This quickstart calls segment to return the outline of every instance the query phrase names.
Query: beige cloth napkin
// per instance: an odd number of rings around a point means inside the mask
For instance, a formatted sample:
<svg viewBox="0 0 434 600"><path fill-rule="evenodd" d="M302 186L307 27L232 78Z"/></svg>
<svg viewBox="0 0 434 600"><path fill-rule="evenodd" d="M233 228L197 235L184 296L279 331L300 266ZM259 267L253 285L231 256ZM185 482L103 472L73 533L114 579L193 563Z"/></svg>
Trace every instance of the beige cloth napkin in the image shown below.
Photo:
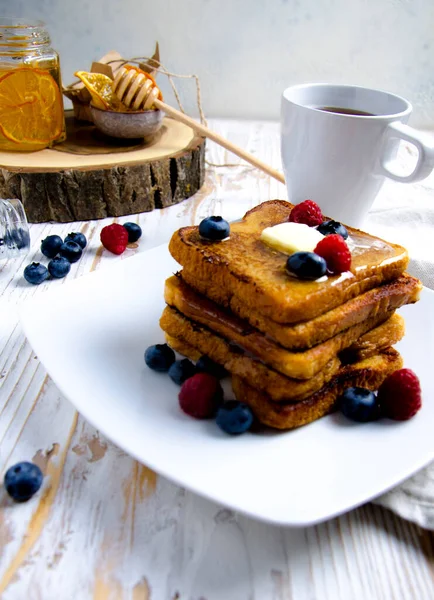
<svg viewBox="0 0 434 600"><path fill-rule="evenodd" d="M388 240L402 244L408 249L411 259L408 271L422 281L425 286L434 290L434 176L432 175L422 183L412 185L393 182L387 182L377 199L369 215L364 229ZM403 517L414 522L423 527L434 530L434 462L423 469L396 488L377 498L373 502L388 508Z"/></svg>

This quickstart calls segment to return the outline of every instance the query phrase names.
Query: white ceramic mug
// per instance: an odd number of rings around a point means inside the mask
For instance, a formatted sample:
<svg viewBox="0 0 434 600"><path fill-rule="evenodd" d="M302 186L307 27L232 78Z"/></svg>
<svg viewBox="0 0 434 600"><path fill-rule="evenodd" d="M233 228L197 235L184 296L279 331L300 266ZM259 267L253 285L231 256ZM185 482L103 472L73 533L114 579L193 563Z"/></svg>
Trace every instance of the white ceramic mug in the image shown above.
<svg viewBox="0 0 434 600"><path fill-rule="evenodd" d="M310 198L319 204L324 214L334 219L356 227L360 227L386 177L403 182L414 182L427 177L434 167L434 142L429 136L406 125L412 110L411 104L403 98L386 92L357 86L324 84L304 84L286 88L282 98L282 121L281 142L282 160L288 192L288 200L295 204ZM409 175L401 175L394 170L394 161L400 140L405 140L415 145L418 151L417 163ZM368 115L346 114L323 109L331 108L368 113Z"/></svg>

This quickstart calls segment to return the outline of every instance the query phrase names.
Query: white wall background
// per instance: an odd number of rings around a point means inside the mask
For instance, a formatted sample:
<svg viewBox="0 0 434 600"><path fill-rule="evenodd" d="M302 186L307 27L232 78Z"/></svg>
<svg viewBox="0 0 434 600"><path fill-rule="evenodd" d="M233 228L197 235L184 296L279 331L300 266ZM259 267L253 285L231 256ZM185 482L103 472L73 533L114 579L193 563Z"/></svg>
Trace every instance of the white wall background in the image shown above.
<svg viewBox="0 0 434 600"><path fill-rule="evenodd" d="M290 84L312 81L346 82L382 88L406 96L414 105L413 125L434 125L434 0L108 0L0 0L0 15L5 16L25 16L43 19L61 56L64 83L72 82L74 70L90 68L90 63L112 49L117 49L126 57L151 54L156 40L160 42L162 62L171 70L180 73L196 73L201 79L205 112L209 116L275 119L279 117L280 93ZM187 110L194 112L195 96L193 82L180 86ZM165 100L174 102L168 92Z"/></svg>

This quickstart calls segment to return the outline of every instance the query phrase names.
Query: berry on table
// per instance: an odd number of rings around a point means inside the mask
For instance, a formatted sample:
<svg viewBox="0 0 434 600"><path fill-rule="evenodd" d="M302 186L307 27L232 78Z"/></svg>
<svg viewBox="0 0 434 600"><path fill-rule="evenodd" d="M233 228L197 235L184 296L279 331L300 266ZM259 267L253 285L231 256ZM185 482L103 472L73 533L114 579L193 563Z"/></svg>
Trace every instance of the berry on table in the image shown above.
<svg viewBox="0 0 434 600"><path fill-rule="evenodd" d="M85 235L83 233L79 232L71 232L66 236L65 241L66 242L67 242L71 241L76 243L83 249L86 247L87 243L87 239Z"/></svg>
<svg viewBox="0 0 434 600"><path fill-rule="evenodd" d="M30 236L29 232L24 229L20 227L20 228L13 230L10 234L10 243L14 246L19 250L30 247Z"/></svg>
<svg viewBox="0 0 434 600"><path fill-rule="evenodd" d="M63 243L63 241L61 237L57 235L51 235L44 239L41 243L41 251L46 257L50 258L54 258L58 254Z"/></svg>
<svg viewBox="0 0 434 600"><path fill-rule="evenodd" d="M350 387L345 390L339 400L339 407L342 413L349 419L360 422L366 422L378 419L380 415L379 407L376 395L370 390L360 387Z"/></svg>
<svg viewBox="0 0 434 600"><path fill-rule="evenodd" d="M306 252L297 252L291 255L287 260L286 267L288 271L301 279L312 280L318 279L326 274L327 267L326 262L322 257L312 252Z"/></svg>
<svg viewBox="0 0 434 600"><path fill-rule="evenodd" d="M142 231L141 227L137 224L132 222L128 222L123 224L123 226L126 230L128 234L128 243L133 243L137 241L142 235Z"/></svg>
<svg viewBox="0 0 434 600"><path fill-rule="evenodd" d="M182 386L178 396L181 409L187 414L198 419L205 419L214 417L217 410L223 399L223 390L217 378L207 373L198 373L185 381Z"/></svg>
<svg viewBox="0 0 434 600"><path fill-rule="evenodd" d="M7 493L17 502L24 502L30 499L41 487L43 479L43 475L41 469L35 464L28 462L21 462L14 465L7 470L4 479L4 483Z"/></svg>
<svg viewBox="0 0 434 600"><path fill-rule="evenodd" d="M228 374L224 367L217 363L207 356L203 354L199 359L196 364L196 370L199 372L203 372L208 373L219 379L223 378Z"/></svg>
<svg viewBox="0 0 434 600"><path fill-rule="evenodd" d="M128 242L128 233L125 227L116 223L106 226L101 230L100 237L101 242L106 249L113 253L118 255L122 254L125 250L127 246Z"/></svg>
<svg viewBox="0 0 434 600"><path fill-rule="evenodd" d="M214 241L219 241L224 239L228 237L230 233L230 227L229 223L220 216L213 216L203 219L199 225L199 233L201 237L207 240Z"/></svg>
<svg viewBox="0 0 434 600"><path fill-rule="evenodd" d="M382 413L382 415L391 419L403 421L412 418L420 409L422 405L421 389L420 382L417 376L411 369L404 368L394 372L387 377L380 387L378 393L378 399Z"/></svg>
<svg viewBox="0 0 434 600"><path fill-rule="evenodd" d="M177 385L181 385L188 379L194 375L197 371L195 365L188 359L183 359L174 362L170 367L168 372L169 376Z"/></svg>
<svg viewBox="0 0 434 600"><path fill-rule="evenodd" d="M69 272L71 267L71 263L65 257L61 256L55 256L48 264L48 270L51 276L55 278L62 278L66 276Z"/></svg>
<svg viewBox="0 0 434 600"><path fill-rule="evenodd" d="M26 281L32 284L37 285L41 283L46 280L49 276L49 272L45 266L37 262L33 262L25 267L24 272L24 277Z"/></svg>
<svg viewBox="0 0 434 600"><path fill-rule="evenodd" d="M295 205L291 211L289 217L289 221L292 222L304 224L310 226L315 226L320 225L323 221L323 217L322 212L320 208L314 201L310 200L305 200L299 204Z"/></svg>
<svg viewBox="0 0 434 600"><path fill-rule="evenodd" d="M351 266L351 253L344 239L338 234L332 234L323 238L317 245L314 250L314 252L325 259L328 271L334 274L338 274L349 270Z"/></svg>
<svg viewBox="0 0 434 600"><path fill-rule="evenodd" d="M235 400L231 400L224 403L217 411L216 422L219 427L226 433L234 435L241 434L249 430L253 422L253 414L249 406L242 402Z"/></svg>
<svg viewBox="0 0 434 600"><path fill-rule="evenodd" d="M167 372L171 366L175 361L175 354L173 350L166 344L157 344L147 348L144 356L146 365L153 370L161 372Z"/></svg>
<svg viewBox="0 0 434 600"><path fill-rule="evenodd" d="M329 221L325 221L317 227L317 230L325 236L332 234L337 234L346 239L348 238L348 232L344 225L336 221L332 220L327 220Z"/></svg>
<svg viewBox="0 0 434 600"><path fill-rule="evenodd" d="M59 251L60 256L64 257L66 259L71 263L75 263L81 258L82 254L82 250L81 246L77 243L72 241L65 241L62 245Z"/></svg>

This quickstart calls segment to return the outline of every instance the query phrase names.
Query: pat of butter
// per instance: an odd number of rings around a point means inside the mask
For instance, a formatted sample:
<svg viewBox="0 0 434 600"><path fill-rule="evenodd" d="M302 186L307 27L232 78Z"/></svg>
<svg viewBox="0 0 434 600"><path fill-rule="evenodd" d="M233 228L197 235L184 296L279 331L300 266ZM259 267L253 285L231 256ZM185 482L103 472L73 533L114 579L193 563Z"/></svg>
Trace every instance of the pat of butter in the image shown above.
<svg viewBox="0 0 434 600"><path fill-rule="evenodd" d="M285 222L271 227L265 228L262 232L260 238L266 244L278 251L290 254L300 251L304 251L313 252L318 242L325 237L314 228L303 224L291 222Z"/></svg>

